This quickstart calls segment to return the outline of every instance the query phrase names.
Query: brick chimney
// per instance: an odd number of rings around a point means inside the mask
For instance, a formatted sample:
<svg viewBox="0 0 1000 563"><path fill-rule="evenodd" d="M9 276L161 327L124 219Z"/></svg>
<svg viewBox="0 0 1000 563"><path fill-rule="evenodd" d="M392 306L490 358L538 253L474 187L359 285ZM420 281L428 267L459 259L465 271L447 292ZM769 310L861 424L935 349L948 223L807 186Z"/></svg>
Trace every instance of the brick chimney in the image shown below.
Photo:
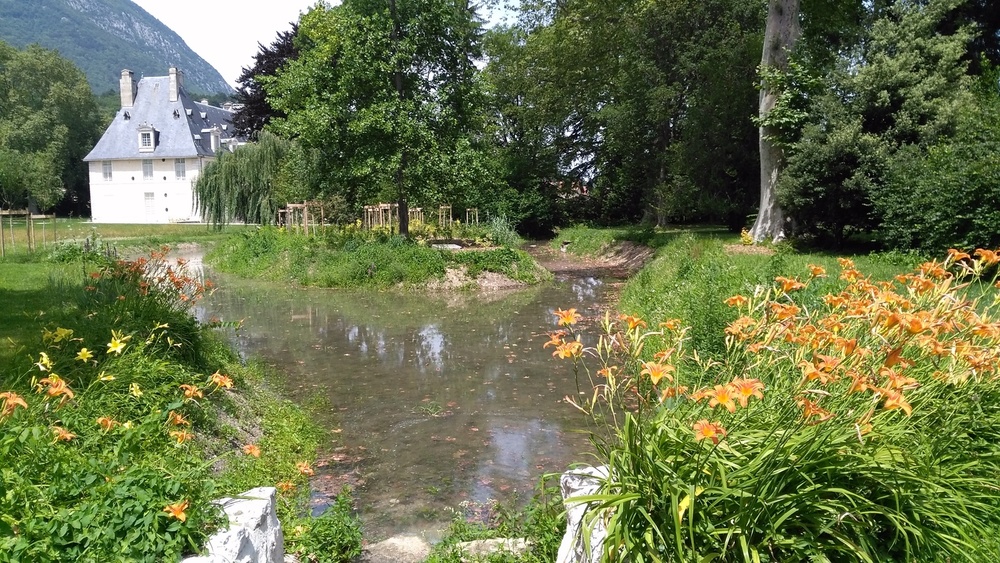
<svg viewBox="0 0 1000 563"><path fill-rule="evenodd" d="M183 87L183 72L174 67L169 68L169 102L177 102L179 98L179 92Z"/></svg>
<svg viewBox="0 0 1000 563"><path fill-rule="evenodd" d="M127 69L123 69L121 74L120 85L120 91L122 108L129 108L133 107L137 90L137 84L134 80L134 75L132 71Z"/></svg>

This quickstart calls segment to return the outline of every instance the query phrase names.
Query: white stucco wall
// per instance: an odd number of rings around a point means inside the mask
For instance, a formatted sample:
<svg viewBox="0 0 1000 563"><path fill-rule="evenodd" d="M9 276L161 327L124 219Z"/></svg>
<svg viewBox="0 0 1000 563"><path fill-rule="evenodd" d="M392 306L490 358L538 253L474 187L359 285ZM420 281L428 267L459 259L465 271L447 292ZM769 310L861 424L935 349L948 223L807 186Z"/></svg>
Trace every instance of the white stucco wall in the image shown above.
<svg viewBox="0 0 1000 563"><path fill-rule="evenodd" d="M194 206L193 186L203 165L199 158L186 158L186 174L184 179L176 179L174 158L153 158L153 176L151 180L143 179L142 160L112 160L112 180L105 180L103 174L103 161L93 161L89 163L92 221L98 223L166 223L188 221L200 221L200 216ZM152 194L148 201L147 194Z"/></svg>

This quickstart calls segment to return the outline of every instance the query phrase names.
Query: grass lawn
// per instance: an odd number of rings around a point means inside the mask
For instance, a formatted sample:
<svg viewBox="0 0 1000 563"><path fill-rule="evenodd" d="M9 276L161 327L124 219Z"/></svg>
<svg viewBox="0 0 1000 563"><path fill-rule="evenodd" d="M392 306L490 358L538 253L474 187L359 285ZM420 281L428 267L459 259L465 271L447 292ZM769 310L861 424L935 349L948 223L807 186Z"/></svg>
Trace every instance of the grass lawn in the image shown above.
<svg viewBox="0 0 1000 563"><path fill-rule="evenodd" d="M256 228L256 226L232 225L217 229L202 223L152 224L98 224L86 219L60 218L34 221L34 234L36 251L50 250L57 244L69 241L82 241L88 237L105 242L139 246L153 246L183 242L213 242L224 239L233 233ZM24 219L2 218L2 234L7 260L28 254L28 233Z"/></svg>
<svg viewBox="0 0 1000 563"><path fill-rule="evenodd" d="M70 266L63 264L35 262L22 263L0 262L0 365L10 365L22 362L30 365L23 339L27 337L37 338L37 326L47 324L46 317L57 318L68 311L70 305L66 298L69 293L60 289L71 284L79 284L83 274L79 266Z"/></svg>

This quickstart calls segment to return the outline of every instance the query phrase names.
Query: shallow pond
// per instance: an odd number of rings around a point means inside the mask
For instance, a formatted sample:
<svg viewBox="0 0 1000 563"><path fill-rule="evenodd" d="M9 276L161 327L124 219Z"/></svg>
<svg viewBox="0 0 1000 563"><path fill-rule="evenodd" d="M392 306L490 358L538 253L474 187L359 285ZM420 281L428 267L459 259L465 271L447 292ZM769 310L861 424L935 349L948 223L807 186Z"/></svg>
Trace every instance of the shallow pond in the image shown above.
<svg viewBox="0 0 1000 563"><path fill-rule="evenodd" d="M330 429L329 453L321 463L314 484L319 506L344 483L353 485L369 539L404 533L431 533L444 527L457 509L468 512L492 499L506 501L529 498L543 474L563 471L570 463L591 461L585 417L562 400L578 392L570 361L556 359L542 346L556 327L554 309L574 307L592 320L601 316L613 285L592 277L569 277L538 287L511 292L432 294L282 288L213 276L221 288L203 304L203 315L227 321L244 320L243 327L232 335L235 346L245 356L258 356L284 373L285 394L298 402L321 406L321 422Z"/></svg>

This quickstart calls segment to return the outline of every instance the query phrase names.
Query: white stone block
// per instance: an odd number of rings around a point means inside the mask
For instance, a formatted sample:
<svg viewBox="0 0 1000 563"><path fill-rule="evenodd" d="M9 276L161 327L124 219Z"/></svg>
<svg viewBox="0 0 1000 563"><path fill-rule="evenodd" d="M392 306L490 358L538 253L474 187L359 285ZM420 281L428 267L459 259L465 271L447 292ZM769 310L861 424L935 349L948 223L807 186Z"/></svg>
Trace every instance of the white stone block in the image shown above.
<svg viewBox="0 0 1000 563"><path fill-rule="evenodd" d="M235 498L225 498L214 501L222 507L229 520L229 527L212 535L207 542L207 555L184 559L181 563L284 563L283 535L276 513L276 490L272 487L261 487L247 491Z"/></svg>
<svg viewBox="0 0 1000 563"><path fill-rule="evenodd" d="M569 471L563 474L560 479L561 492L567 509L567 529L560 545L556 563L599 563L607 531L604 519L599 516L591 520L586 527L583 520L592 507L592 503L571 502L573 497L599 493L601 483L608 478L609 472L607 465L600 467L587 467Z"/></svg>

